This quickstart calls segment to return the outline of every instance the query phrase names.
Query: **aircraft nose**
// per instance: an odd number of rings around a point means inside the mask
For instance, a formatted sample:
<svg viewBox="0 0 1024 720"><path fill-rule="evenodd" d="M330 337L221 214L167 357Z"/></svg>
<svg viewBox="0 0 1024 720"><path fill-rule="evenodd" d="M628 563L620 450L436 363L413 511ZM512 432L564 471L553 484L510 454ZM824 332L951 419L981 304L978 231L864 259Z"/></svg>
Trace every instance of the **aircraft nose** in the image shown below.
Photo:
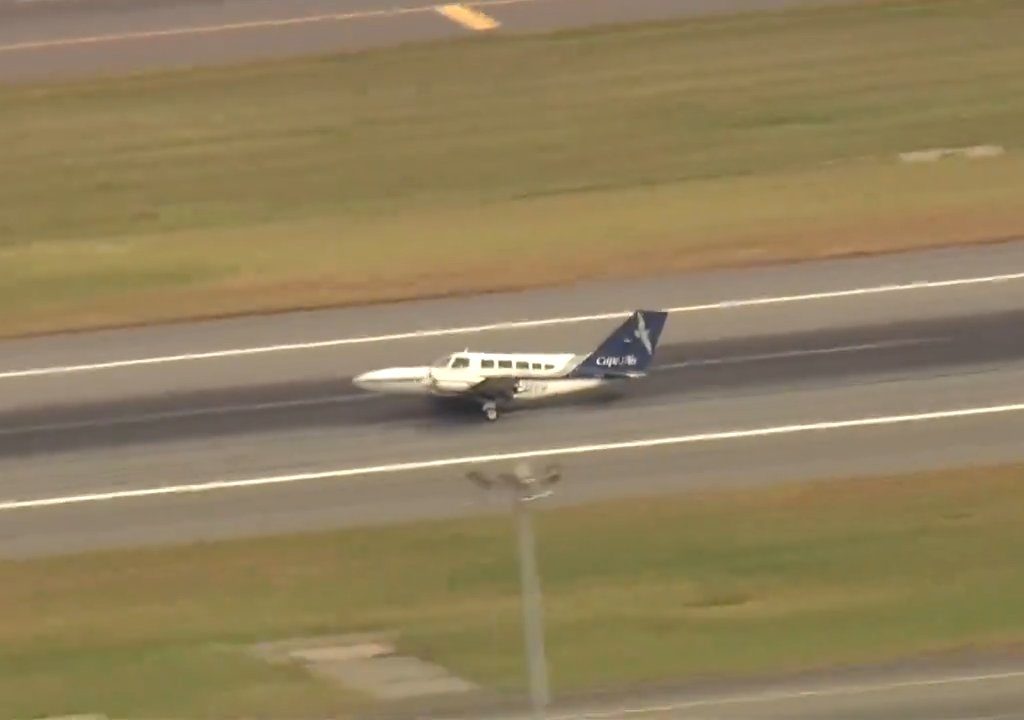
<svg viewBox="0 0 1024 720"><path fill-rule="evenodd" d="M353 384L363 389L373 390L378 388L386 381L395 379L391 370L386 368L382 369L373 370L359 374L353 378Z"/></svg>

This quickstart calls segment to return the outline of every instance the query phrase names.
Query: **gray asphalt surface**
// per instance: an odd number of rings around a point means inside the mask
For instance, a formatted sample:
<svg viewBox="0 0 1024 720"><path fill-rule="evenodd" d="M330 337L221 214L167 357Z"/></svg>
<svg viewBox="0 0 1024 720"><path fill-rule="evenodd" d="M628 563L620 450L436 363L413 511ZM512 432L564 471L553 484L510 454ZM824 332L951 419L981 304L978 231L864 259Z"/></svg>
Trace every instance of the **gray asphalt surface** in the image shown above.
<svg viewBox="0 0 1024 720"><path fill-rule="evenodd" d="M435 3L409 0L0 0L0 81L13 82L61 80L328 53L359 51L411 42L442 40L471 35L475 33L434 11ZM538 32L603 24L744 11L776 10L801 5L844 4L849 0L513 0L484 0L465 4L483 11L500 23L496 33Z"/></svg>
<svg viewBox="0 0 1024 720"><path fill-rule="evenodd" d="M1017 652L1011 651L999 653L963 654L894 663L886 666L850 667L806 673L793 677L738 682L734 680L704 681L669 691L651 691L638 700L564 701L551 715L558 720L608 720L612 718L637 717L646 720L912 720L1019 720L1024 717L1024 667ZM525 720L525 716L492 714L498 720Z"/></svg>
<svg viewBox="0 0 1024 720"><path fill-rule="evenodd" d="M734 397L750 397L779 390L821 390L841 385L862 385L975 372L978 367L1005 368L1024 363L1023 309L970 317L868 325L858 324L829 330L765 335L660 346L654 374L643 383L628 383L606 397L561 400L549 417L600 406L600 413L629 413L636 418L664 407ZM60 406L0 413L0 458L29 458L70 452L184 441L230 439L257 434L322 429L345 434L372 428L429 430L424 425L441 423L457 442L449 450L458 453L460 433L475 432L480 420L477 406L449 410L438 403L398 396L378 396L358 391L341 392L351 385L351 377L337 377L296 383L244 386L204 393L180 393L122 401ZM512 428L536 421L539 411L525 407L504 419L503 427ZM376 452L365 461L378 460Z"/></svg>
<svg viewBox="0 0 1024 720"><path fill-rule="evenodd" d="M28 377L0 377L0 502L251 478L614 441L697 434L1020 402L1024 362L1023 310L1024 280L676 313L669 319L657 373L615 395L508 413L496 425L483 422L476 411L443 411L424 399L364 395L349 384L352 374L381 365L421 362L460 347L585 350L604 337L616 320L307 349ZM900 282L976 277L1024 269L1024 243L1010 243L981 248L698 274L646 283L598 283L574 289L335 311L13 341L0 344L0 375L18 369L384 333L415 329L612 310L626 299L651 307L862 288ZM0 552L13 557L133 544L236 536L501 510L496 500L477 496L455 467L4 511L0 513ZM568 476L556 503L715 485L876 473L1020 459L1022 412L776 436L694 441L672 446L561 457Z"/></svg>

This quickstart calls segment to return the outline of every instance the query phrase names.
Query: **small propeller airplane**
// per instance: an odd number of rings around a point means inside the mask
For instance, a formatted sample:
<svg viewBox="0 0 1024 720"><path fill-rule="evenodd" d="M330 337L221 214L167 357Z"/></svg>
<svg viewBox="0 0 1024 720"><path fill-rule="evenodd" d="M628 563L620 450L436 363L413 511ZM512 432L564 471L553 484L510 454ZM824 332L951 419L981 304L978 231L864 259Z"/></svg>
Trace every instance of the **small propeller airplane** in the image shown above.
<svg viewBox="0 0 1024 720"><path fill-rule="evenodd" d="M570 353L501 353L465 351L446 355L429 366L384 368L357 375L352 381L357 387L371 392L425 395L466 399L479 403L488 420L498 419L499 408L520 401L529 401L592 390L611 383L645 377L654 356L668 313L663 311L637 310L589 355Z"/></svg>

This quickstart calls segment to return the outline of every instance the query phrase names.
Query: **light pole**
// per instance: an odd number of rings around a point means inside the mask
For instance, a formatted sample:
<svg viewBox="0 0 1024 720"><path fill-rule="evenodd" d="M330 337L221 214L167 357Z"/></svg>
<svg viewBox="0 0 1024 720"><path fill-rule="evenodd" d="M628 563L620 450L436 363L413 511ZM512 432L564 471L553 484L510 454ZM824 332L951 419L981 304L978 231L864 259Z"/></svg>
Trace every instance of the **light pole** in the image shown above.
<svg viewBox="0 0 1024 720"><path fill-rule="evenodd" d="M562 475L556 466L548 466L542 474L535 474L528 464L523 463L517 466L513 473L499 473L494 480L479 471L470 471L466 476L478 485L488 490L500 485L511 492L517 532L523 620L531 705L535 720L542 720L549 701L548 671L546 663L540 581L537 568L535 543L529 502L551 495L550 486L559 481Z"/></svg>

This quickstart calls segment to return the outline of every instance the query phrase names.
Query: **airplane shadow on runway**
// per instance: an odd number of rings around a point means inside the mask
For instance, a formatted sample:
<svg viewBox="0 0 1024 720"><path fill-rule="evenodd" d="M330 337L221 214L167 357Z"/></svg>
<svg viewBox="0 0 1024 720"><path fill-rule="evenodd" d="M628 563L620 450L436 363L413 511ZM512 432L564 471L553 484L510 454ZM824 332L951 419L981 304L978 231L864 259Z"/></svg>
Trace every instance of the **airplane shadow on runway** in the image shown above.
<svg viewBox="0 0 1024 720"><path fill-rule="evenodd" d="M509 404L501 407L499 418L496 423L487 421L479 403L467 399L438 397L416 398L411 400L426 409L423 414L417 413L416 417L451 426L485 426L499 424L506 419L550 410L580 408L599 409L605 407L620 407L630 399L628 391L624 388L601 388L578 396L570 395L541 400Z"/></svg>
<svg viewBox="0 0 1024 720"><path fill-rule="evenodd" d="M353 394L335 382L317 382L274 387L246 388L82 406L67 406L0 414L0 458L21 458L92 449L193 440L252 436L258 443L260 435L311 430L343 430L347 428L368 428L378 425L393 429L404 427L421 432L481 429L487 430L532 413L556 409L616 407L630 400L627 392L600 389L585 396L556 398L505 407L496 423L487 420L478 403L450 398Z"/></svg>

